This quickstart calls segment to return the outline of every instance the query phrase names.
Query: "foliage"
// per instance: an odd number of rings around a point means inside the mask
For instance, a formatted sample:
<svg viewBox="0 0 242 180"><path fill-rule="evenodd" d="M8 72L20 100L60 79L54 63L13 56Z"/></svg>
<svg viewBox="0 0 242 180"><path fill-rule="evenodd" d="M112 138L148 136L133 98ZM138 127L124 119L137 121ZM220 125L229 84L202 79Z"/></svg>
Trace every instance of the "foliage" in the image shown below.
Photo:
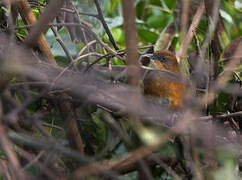
<svg viewBox="0 0 242 180"><path fill-rule="evenodd" d="M176 179L176 175L183 179L200 176L204 179L237 179L240 170L241 162L237 161L240 154L238 147L232 146L233 150L219 146L213 147L208 134L193 123L186 132L162 125L155 121L143 122L139 116L144 111L150 107L143 107L142 112L135 111L129 103L132 93L125 83L124 72L115 72L115 67L125 68L126 51L124 21L122 14L122 1L116 0L85 0L81 1L71 0L65 4L58 15L44 34L58 67L51 72L45 72L42 84L24 72L19 73L16 69L17 75L12 75L12 70L0 70L1 103L0 110L0 132L2 136L8 138L8 143L1 142L1 159L4 161L0 170L3 177L7 177L10 171L4 171L5 167L18 167L15 171L25 177L32 176L38 178L46 177L53 179L62 176L67 179L77 176L78 169L88 179L100 179L104 177L132 179L136 179L140 176L152 175L154 179ZM216 26L212 37L218 37L217 45L222 49L218 54L212 49L213 38L205 44L206 39L209 35L210 19L204 15L194 33L192 41L189 45L186 56L181 58L187 72L186 76L192 89L196 91L196 99L206 96L209 90L213 88L217 94L214 99L204 106L191 98L187 104L188 108L179 114L195 114L195 119L204 116L218 125L223 131L222 135L218 133L211 122L211 130L215 130L213 136L235 136L234 140L240 136L242 125L240 121L242 116L230 117L226 116L229 113L241 112L241 86L242 70L241 61L228 78L229 83L217 89L213 87L223 74L229 62L233 61L232 57L225 58L226 47L231 44L237 47L242 43L241 39L242 31L241 0L222 0L219 12L219 23L223 26ZM166 48L178 54L186 34L182 32L181 11L184 1L170 0L135 0L135 6L139 56L148 51L147 46L154 45L166 37L168 28L174 25L175 29L169 44ZM46 58L38 43L32 48L26 48L24 39L31 34L32 27L21 17L14 4L8 7L6 2L0 4L0 28L2 33L10 35L16 39L16 48L21 47L20 51L28 50L36 60L43 62ZM39 20L51 1L40 0L35 2L29 1L34 16ZM190 27L199 2L191 0L191 7L188 11L186 31ZM195 67L200 59L201 50L204 50L204 66L198 71ZM208 64L208 75L210 81L198 86L206 69ZM87 88L95 87L95 91L79 89L74 90L71 83L74 78L76 87L88 86ZM107 97L121 100L125 99L128 103L119 107L119 100L109 105L110 101ZM127 167L122 164L122 157L134 153L130 159L126 158ZM63 77L69 77L63 80L63 89L56 82ZM11 152L17 154L15 163L11 158ZM82 149L75 144L79 139L83 144ZM112 65L114 69L108 68L103 72L100 68ZM2 73L10 74L11 78L4 79ZM101 8L102 14L97 14L97 3ZM110 39L111 35L119 49L115 49L114 43ZM112 54L109 49L104 47L104 43L116 53ZM7 57L0 53L1 61ZM233 43L235 38L240 39L239 43ZM29 57L23 55L23 60L19 60L20 63ZM196 53L196 59L192 59L192 53ZM217 165L211 169L211 161ZM92 162L97 162L96 166L90 166ZM43 63L38 66L41 72ZM6 147L13 149L9 153ZM190 107L193 112L186 112ZM47 79L53 75L52 81ZM125 93L121 88L127 88ZM41 142L35 142L39 137ZM99 90L103 90L99 97ZM43 138L46 143L41 144ZM98 101L101 95L102 102ZM234 143L228 138L229 143ZM133 157L136 162L131 162ZM116 92L119 86L121 90ZM93 93L93 99L89 93ZM36 162L30 158L36 158ZM68 96L61 100L64 95ZM223 119L220 115L225 115Z"/></svg>

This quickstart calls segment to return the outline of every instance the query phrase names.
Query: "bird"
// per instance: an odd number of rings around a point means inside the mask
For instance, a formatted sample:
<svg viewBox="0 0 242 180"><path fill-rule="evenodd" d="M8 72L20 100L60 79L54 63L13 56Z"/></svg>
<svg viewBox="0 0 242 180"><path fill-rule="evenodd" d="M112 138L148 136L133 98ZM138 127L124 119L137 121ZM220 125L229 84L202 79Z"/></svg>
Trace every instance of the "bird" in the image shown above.
<svg viewBox="0 0 242 180"><path fill-rule="evenodd" d="M184 97L185 93L185 86L183 82L181 81L172 79L163 72L158 70L164 70L169 73L170 71L172 75L173 74L176 74L179 78L181 75L181 73L178 61L173 53L167 50L162 50L160 51L156 51L153 53L148 53L141 56L141 61L142 65L147 66L149 66L149 64L152 64L152 68L154 68L154 70L149 70L145 75L143 81L144 90L144 94L150 97L160 98L166 101L164 102L168 101L169 107L173 110L177 111L181 109L183 106Z"/></svg>

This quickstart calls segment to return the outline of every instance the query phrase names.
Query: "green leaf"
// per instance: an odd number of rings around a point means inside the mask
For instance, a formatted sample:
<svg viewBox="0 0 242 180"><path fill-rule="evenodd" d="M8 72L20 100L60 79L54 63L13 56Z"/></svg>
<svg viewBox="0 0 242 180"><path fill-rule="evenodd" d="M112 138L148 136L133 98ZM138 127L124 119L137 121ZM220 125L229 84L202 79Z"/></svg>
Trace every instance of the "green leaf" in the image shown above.
<svg viewBox="0 0 242 180"><path fill-rule="evenodd" d="M124 33L122 29L120 28L115 28L111 29L111 32L114 38L115 42L117 42L119 44L123 45L124 43ZM108 35L106 33L104 37L105 41L109 41Z"/></svg>
<svg viewBox="0 0 242 180"><path fill-rule="evenodd" d="M229 98L229 95L225 93L221 92L218 97L218 109L216 109L220 112L226 112L228 102Z"/></svg>
<svg viewBox="0 0 242 180"><path fill-rule="evenodd" d="M125 65L123 61L115 57L111 59L112 64L115 65Z"/></svg>
<svg viewBox="0 0 242 180"><path fill-rule="evenodd" d="M231 23L229 24L234 24L232 17L229 15L231 14L229 14L225 11L224 10L220 10L220 14L226 21L227 19L227 22Z"/></svg>
<svg viewBox="0 0 242 180"><path fill-rule="evenodd" d="M176 5L176 0L163 0L163 1L168 8L170 9L174 9ZM164 6L164 8L165 8L165 7Z"/></svg>
<svg viewBox="0 0 242 180"><path fill-rule="evenodd" d="M241 12L242 12L242 1L240 0L235 0L234 4L235 8Z"/></svg>
<svg viewBox="0 0 242 180"><path fill-rule="evenodd" d="M118 11L115 11L118 9L119 1L120 0L106 0L105 2L104 0L103 11L109 13L107 14L113 17L117 15Z"/></svg>
<svg viewBox="0 0 242 180"><path fill-rule="evenodd" d="M69 60L65 57L67 56L55 56L56 61L58 65L63 67L68 66L69 62Z"/></svg>
<svg viewBox="0 0 242 180"><path fill-rule="evenodd" d="M145 6L147 2L147 1L142 0L138 2L136 6L136 14L137 18L142 19L144 18Z"/></svg>
<svg viewBox="0 0 242 180"><path fill-rule="evenodd" d="M105 145L105 143L107 139L107 128L105 124L100 118L97 114L98 113L92 113L91 116L93 120L97 127L96 130L95 134L96 138L97 146L97 151L101 150Z"/></svg>
<svg viewBox="0 0 242 180"><path fill-rule="evenodd" d="M147 43L155 43L157 40L159 36L158 34L149 30L142 28L138 28L138 34L141 40Z"/></svg>
<svg viewBox="0 0 242 180"><path fill-rule="evenodd" d="M161 6L162 5L160 0L150 0L150 4L155 5Z"/></svg>
<svg viewBox="0 0 242 180"><path fill-rule="evenodd" d="M116 8L118 4L118 0L110 0L110 12L111 12Z"/></svg>
<svg viewBox="0 0 242 180"><path fill-rule="evenodd" d="M172 18L173 17L169 14L163 13L160 15L154 15L148 18L147 23L147 24L149 27L158 28L165 28L167 25L168 24L171 22Z"/></svg>

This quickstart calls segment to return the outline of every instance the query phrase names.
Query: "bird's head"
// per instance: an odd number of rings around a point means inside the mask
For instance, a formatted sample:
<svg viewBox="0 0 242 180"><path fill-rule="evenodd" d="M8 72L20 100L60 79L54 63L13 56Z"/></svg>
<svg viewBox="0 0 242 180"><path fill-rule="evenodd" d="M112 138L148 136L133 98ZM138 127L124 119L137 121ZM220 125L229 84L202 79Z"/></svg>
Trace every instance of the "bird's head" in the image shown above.
<svg viewBox="0 0 242 180"><path fill-rule="evenodd" d="M153 68L163 69L174 72L179 72L179 65L176 58L174 54L169 51L165 50L161 51L155 51L157 52L142 55L143 57L147 57L149 58Z"/></svg>

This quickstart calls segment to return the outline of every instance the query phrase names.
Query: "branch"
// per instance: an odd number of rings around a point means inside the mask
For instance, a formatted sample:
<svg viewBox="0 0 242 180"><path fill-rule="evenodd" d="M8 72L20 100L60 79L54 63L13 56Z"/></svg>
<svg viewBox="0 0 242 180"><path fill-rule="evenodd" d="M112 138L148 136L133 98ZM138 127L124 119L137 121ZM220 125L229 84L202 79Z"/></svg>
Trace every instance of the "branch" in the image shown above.
<svg viewBox="0 0 242 180"><path fill-rule="evenodd" d="M137 44L138 40L136 28L135 19L135 13L136 13L135 9L135 5L134 1L122 1L123 9L124 26L125 36L125 41L127 52L127 76L127 81L130 85L137 86L139 85L139 70L138 53Z"/></svg>
<svg viewBox="0 0 242 180"><path fill-rule="evenodd" d="M25 40L25 44L30 47L36 46L35 45L37 41L38 43L39 37L40 39L41 34L47 30L49 26L48 24L54 20L54 19L58 14L61 8L64 4L66 0L52 0L48 5L43 13L38 20L34 26L30 31L29 35L27 36Z"/></svg>
<svg viewBox="0 0 242 180"><path fill-rule="evenodd" d="M100 6L98 0L94 0L94 2L96 6L96 8L98 12L97 18L100 20L108 36L110 41L115 49L115 50L119 50L118 46L117 46L111 33L103 16L103 14Z"/></svg>
<svg viewBox="0 0 242 180"><path fill-rule="evenodd" d="M196 29L198 26L204 12L205 8L204 1L201 1L201 3L197 10L197 11L193 18L192 24L191 24L186 36L185 37L182 42L179 50L177 54L177 59L179 63L181 59L181 58L185 56L189 45L191 42L193 38L193 33Z"/></svg>
<svg viewBox="0 0 242 180"><path fill-rule="evenodd" d="M35 24L30 33L25 40L25 43L29 45L29 46L33 46L36 42L37 40L37 44L39 48L42 52L43 56L47 57L46 61L52 64L56 66L56 62L51 52L47 42L43 34L41 33L43 32L49 27L49 23L54 19L63 5L65 1L66 0L54 0L50 2L50 3L40 18L37 23L34 16L28 3L26 0L20 0L18 4L19 9L22 14L22 18L30 21L25 21L29 24ZM72 106L66 99L68 99L68 95L64 93L61 96L59 103L59 107L61 114L67 125L66 132L69 141L71 146L75 149L82 153L83 153L84 149L83 148L83 143L79 133L77 123L73 113ZM27 9L29 14L25 14ZM73 58L70 56L69 54L69 58ZM24 15L28 15L27 17ZM28 61L30 61L30 62L34 59ZM68 53L68 51L65 52Z"/></svg>
<svg viewBox="0 0 242 180"><path fill-rule="evenodd" d="M25 23L25 24L30 25L36 24L36 22L37 22L35 17L27 0L19 0L18 2L17 0L15 5L16 5L20 14L22 18ZM54 64L56 63L51 51L47 42L44 35L43 34L39 34L38 41L35 41L35 42L42 53L45 58L46 56L46 59L45 60L50 63Z"/></svg>

